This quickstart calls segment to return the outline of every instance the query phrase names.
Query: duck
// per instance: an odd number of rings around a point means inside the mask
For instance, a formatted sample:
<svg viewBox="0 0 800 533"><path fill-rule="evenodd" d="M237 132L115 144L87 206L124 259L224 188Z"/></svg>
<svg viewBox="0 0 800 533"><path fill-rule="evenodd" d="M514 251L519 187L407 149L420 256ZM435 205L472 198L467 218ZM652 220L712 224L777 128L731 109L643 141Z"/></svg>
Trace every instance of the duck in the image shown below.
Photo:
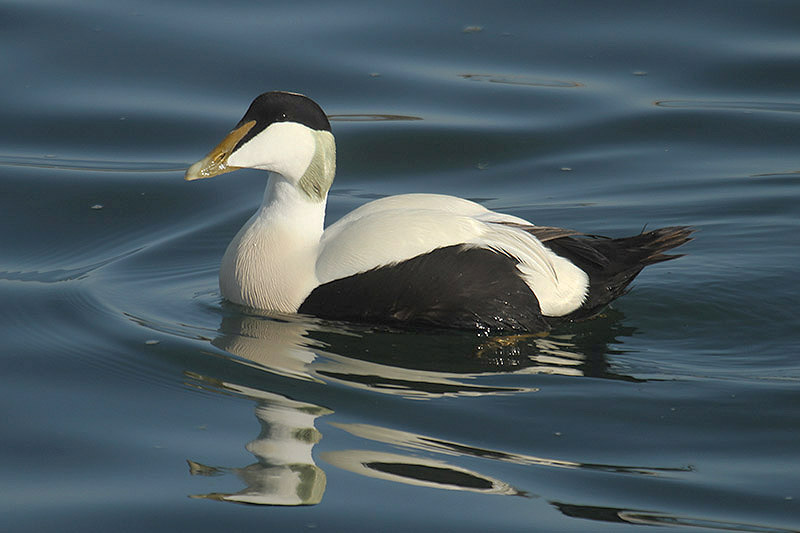
<svg viewBox="0 0 800 533"><path fill-rule="evenodd" d="M225 300L245 307L280 313L307 315L325 320L415 328L451 328L473 330L483 334L544 333L562 322L588 319L624 293L644 267L683 256L664 253L691 240L691 226L666 226L619 239L548 226L540 226L513 215L495 212L475 202L450 195L414 193L394 195L367 202L325 228L326 204L336 171L336 145L328 117L318 103L301 94L272 90L255 98L240 121L213 150L186 170L185 180L206 179L243 168L267 171L268 179L261 205L232 239L222 258L219 274L220 293Z"/></svg>

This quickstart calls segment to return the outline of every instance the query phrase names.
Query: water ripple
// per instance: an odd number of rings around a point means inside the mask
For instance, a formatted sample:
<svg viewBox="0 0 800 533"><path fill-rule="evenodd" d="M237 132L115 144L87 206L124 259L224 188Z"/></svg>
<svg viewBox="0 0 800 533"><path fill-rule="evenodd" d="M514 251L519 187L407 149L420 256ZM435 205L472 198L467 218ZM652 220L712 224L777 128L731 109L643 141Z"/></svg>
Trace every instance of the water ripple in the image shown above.
<svg viewBox="0 0 800 533"><path fill-rule="evenodd" d="M386 443L405 448L453 455L495 460L517 464L543 466L563 468L597 470L609 472L646 475L662 475L668 472L693 472L692 466L674 467L650 467L587 463L486 449L466 444L428 436L366 424L347 424L332 422L330 424L351 434L366 439Z"/></svg>
<svg viewBox="0 0 800 533"><path fill-rule="evenodd" d="M0 271L0 280L13 281L47 283L55 283L85 279L89 274L98 269L119 260L135 254L143 248L137 248L118 255L101 260L90 264L72 268L62 269L64 268L44 271Z"/></svg>
<svg viewBox="0 0 800 533"><path fill-rule="evenodd" d="M383 114L335 114L327 116L331 121L344 122L364 122L387 121L416 121L423 120L422 117L407 115Z"/></svg>
<svg viewBox="0 0 800 533"><path fill-rule="evenodd" d="M467 73L458 75L462 78L470 81L494 83L508 85L516 85L534 87L563 88L573 88L584 87L584 84L576 81L569 81L549 79L535 78L523 75L508 75L488 74Z"/></svg>
<svg viewBox="0 0 800 533"><path fill-rule="evenodd" d="M0 155L0 166L26 167L91 172L122 172L137 173L182 171L186 169L186 164L176 163L147 162L92 160L64 159L53 156L35 157L12 155Z"/></svg>
<svg viewBox="0 0 800 533"><path fill-rule="evenodd" d="M715 109L738 110L748 112L760 111L796 113L800 112L800 104L785 102L772 102L705 100L660 100L653 103L658 107L693 109Z"/></svg>
<svg viewBox="0 0 800 533"><path fill-rule="evenodd" d="M608 507L570 504L551 500L552 505L567 516L597 521L640 525L681 527L698 528L719 531L726 531L756 533L796 533L796 529L787 529L758 524L728 521L704 518L675 515L669 513Z"/></svg>

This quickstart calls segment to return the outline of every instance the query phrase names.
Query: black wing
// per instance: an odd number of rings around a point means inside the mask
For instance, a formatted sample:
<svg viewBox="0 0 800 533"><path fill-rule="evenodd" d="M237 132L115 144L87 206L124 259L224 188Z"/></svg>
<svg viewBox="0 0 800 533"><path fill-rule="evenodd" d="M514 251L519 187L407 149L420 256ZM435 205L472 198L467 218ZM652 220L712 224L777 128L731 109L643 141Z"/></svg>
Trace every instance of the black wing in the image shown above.
<svg viewBox="0 0 800 533"><path fill-rule="evenodd" d="M323 318L356 322L413 325L481 330L490 333L505 331L539 332L548 330L549 326L541 314L538 300L522 278L515 259L488 249L456 245L437 249L404 261L326 283L316 288L300 306L299 312Z"/></svg>

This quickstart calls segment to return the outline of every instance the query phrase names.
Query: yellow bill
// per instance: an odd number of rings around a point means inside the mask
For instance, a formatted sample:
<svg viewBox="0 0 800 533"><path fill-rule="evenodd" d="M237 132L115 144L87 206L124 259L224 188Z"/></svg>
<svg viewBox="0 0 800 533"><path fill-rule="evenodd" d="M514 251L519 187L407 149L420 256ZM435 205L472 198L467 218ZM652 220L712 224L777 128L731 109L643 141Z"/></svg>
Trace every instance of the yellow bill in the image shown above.
<svg viewBox="0 0 800 533"><path fill-rule="evenodd" d="M230 132L207 156L190 166L185 173L185 180L189 181L199 179L210 178L240 168L227 165L228 159L231 153L238 143L252 128L256 123L256 121L250 121Z"/></svg>

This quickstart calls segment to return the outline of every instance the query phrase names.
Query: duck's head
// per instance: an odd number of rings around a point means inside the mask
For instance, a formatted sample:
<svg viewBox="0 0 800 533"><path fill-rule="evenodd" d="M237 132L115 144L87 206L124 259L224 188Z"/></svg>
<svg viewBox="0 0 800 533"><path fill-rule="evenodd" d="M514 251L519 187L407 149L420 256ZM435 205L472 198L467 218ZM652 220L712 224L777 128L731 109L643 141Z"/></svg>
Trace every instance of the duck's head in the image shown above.
<svg viewBox="0 0 800 533"><path fill-rule="evenodd" d="M270 171L281 176L292 183L312 200L321 201L326 197L335 175L335 144L328 118L318 104L303 95L278 91L263 93L253 101L244 116L234 128L206 157L189 167L185 175L186 180L209 178L241 168L251 168Z"/></svg>

